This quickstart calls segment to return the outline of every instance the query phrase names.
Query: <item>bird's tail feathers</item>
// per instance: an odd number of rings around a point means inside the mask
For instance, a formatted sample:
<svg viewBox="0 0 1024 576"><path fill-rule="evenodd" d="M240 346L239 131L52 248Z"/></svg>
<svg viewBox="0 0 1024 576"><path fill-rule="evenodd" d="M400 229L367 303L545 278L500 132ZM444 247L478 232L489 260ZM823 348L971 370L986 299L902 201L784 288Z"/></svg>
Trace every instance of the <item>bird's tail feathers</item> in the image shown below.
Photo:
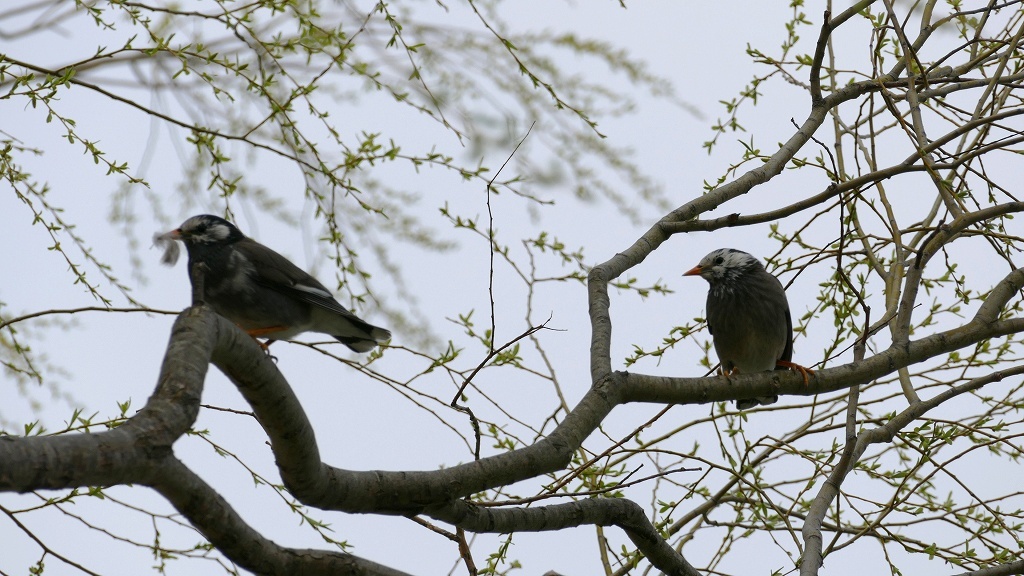
<svg viewBox="0 0 1024 576"><path fill-rule="evenodd" d="M379 344L390 340L392 336L390 331L375 326L367 325L369 329L366 337L356 336L345 336L333 335L337 340L356 352L363 353L370 351Z"/></svg>
<svg viewBox="0 0 1024 576"><path fill-rule="evenodd" d="M778 401L779 398L776 394L771 396L757 397L749 399L739 399L735 401L737 409L743 411L761 405L768 405L773 404Z"/></svg>

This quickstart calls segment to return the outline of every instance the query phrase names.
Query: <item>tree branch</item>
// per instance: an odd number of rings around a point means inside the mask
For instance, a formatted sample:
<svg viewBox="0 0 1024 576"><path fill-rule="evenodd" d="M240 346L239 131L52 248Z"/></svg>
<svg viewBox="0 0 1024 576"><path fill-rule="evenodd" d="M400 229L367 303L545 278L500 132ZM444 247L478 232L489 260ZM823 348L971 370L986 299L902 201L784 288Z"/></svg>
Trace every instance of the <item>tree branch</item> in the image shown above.
<svg viewBox="0 0 1024 576"><path fill-rule="evenodd" d="M405 573L344 552L309 549L297 549L283 547L266 538L242 520L229 503L212 487L176 458L169 456L152 468L152 481L148 484L164 497L224 555L240 566L257 574L274 575L284 574L386 576L409 576Z"/></svg>
<svg viewBox="0 0 1024 576"><path fill-rule="evenodd" d="M531 508L519 507L508 509L499 509L475 506L463 500L454 500L440 506L430 508L425 512L433 517L475 532L498 533L554 531L586 525L616 526L624 530L635 546L656 566L666 574L684 576L698 576L699 572L692 566L664 540L647 518L639 505L628 499L598 498Z"/></svg>

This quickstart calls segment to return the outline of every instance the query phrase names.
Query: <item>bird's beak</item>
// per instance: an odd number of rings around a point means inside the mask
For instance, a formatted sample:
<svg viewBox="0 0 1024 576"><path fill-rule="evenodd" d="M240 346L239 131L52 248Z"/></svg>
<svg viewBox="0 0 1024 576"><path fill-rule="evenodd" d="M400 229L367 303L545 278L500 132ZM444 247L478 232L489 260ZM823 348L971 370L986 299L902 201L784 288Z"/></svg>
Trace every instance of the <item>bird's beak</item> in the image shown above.
<svg viewBox="0 0 1024 576"><path fill-rule="evenodd" d="M683 274L683 276L690 276L699 275L703 272L702 268L698 265Z"/></svg>
<svg viewBox="0 0 1024 576"><path fill-rule="evenodd" d="M183 237L180 227L179 229L175 229L162 234L158 234L154 235L154 242L160 245L162 245L170 241L183 241Z"/></svg>

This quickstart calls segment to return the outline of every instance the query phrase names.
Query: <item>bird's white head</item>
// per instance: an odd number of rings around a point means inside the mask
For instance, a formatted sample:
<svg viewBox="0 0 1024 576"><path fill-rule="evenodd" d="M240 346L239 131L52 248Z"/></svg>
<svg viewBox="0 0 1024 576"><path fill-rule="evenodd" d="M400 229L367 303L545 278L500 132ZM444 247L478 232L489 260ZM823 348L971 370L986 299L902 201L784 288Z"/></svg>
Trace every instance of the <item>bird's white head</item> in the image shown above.
<svg viewBox="0 0 1024 576"><path fill-rule="evenodd" d="M154 242L157 247L164 248L165 252L162 260L164 264L172 265L177 261L180 251L179 245L174 241L182 241L191 251L193 247L202 246L209 246L237 241L246 238L234 225L222 218L212 215L198 215L189 218L181 224L179 228L163 234L154 235Z"/></svg>
<svg viewBox="0 0 1024 576"><path fill-rule="evenodd" d="M693 268L685 273L684 276L698 275L712 284L726 283L745 274L763 267L755 257L743 251L727 248L721 248L713 251L707 255Z"/></svg>
<svg viewBox="0 0 1024 576"><path fill-rule="evenodd" d="M235 241L245 237L235 226L225 219L212 215L198 215L189 218L175 231L177 238L188 244L216 244L228 241Z"/></svg>

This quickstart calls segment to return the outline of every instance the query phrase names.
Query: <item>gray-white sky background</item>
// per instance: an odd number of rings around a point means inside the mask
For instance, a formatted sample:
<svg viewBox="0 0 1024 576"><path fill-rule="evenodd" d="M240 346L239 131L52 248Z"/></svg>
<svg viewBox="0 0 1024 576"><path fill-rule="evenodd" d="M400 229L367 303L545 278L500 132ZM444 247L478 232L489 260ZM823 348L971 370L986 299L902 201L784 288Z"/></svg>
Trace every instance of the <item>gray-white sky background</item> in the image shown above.
<svg viewBox="0 0 1024 576"><path fill-rule="evenodd" d="M676 97L704 115L635 90L636 109L622 117L591 115L612 145L631 147L635 163L661 188L666 206L674 207L701 193L705 181L713 182L743 154L738 140L750 140L771 153L810 107L805 92L775 79L741 119L746 132L726 134L710 156L701 145L714 136L710 127L753 76L767 72L744 53L748 45L775 55L793 10L786 3L749 1L687 2L658 1L561 3L540 0L507 2L496 8L512 35L539 30L563 31L616 44L675 86ZM141 278L135 278L124 231L108 222L115 182L75 145L60 142L64 130L21 101L0 101L0 130L48 153L27 169L51 187L50 198L115 275L133 286L133 296L152 308L177 310L189 305L190 293L183 260L173 269L159 265L160 251L149 247L149 233L166 231L191 214L222 211L223 206L200 190L189 205L180 200L183 135L82 88L63 93L59 106L112 158L142 170L165 215L156 219L142 200L135 200ZM0 383L0 425L13 431L37 417L48 429L59 429L77 406L102 418L117 414L117 403L130 399L134 413L152 392L174 316L88 312L60 319L19 326L28 341L68 373L47 372L51 387L20 386L8 373ZM273 351L313 423L324 461L344 469L427 470L471 460L466 444L436 416L416 406L398 392L308 348L281 343ZM449 340L465 350L459 366L474 366L484 355L450 319L473 310L478 330L488 326L487 244L473 234L453 232L437 209L447 201L453 212L487 221L484 187L440 169L396 165L374 174L388 186L419 196L413 210L444 240L457 242L457 249L439 254L396 242L391 256L417 300L405 303L433 330L435 353ZM676 326L703 315L706 284L679 276L713 248L729 245L765 258L779 249L764 226L676 237L632 272L642 287L662 280L675 293L643 299L631 292L612 292L613 360L619 369L635 344L651 350ZM557 204L539 209L508 192L491 198L500 239L522 254L518 239L548 231L572 249L583 247L587 264L602 262L627 247L664 212L639 201L634 222L604 198L579 203L562 184L525 188ZM0 213L3 316L10 317L41 310L98 305L72 278L62 257L43 248L52 243L18 199L7 193ZM447 574L458 557L453 544L406 519L312 511L310 516L330 523L335 538L350 542L354 554L416 574ZM186 436L175 445L176 454L223 493L248 523L283 546L324 547L323 542L265 486L257 486L235 459L221 457L202 439ZM331 286L334 274L315 243L319 234L297 170L285 162L263 159L249 176L305 219L297 229L275 221L241 198L232 201L242 231L286 255ZM570 282L543 285L534 299L531 320L559 330L540 332L571 407L589 387L589 327L585 287ZM148 550L119 542L55 510L18 517L59 552L102 574L141 574L156 563ZM329 110L346 135L379 131L418 154L433 146L469 155L477 150L469 140L464 147L438 124L373 92ZM593 527L551 533L516 535L508 556L523 563L522 574L595 574L600 570ZM63 29L4 41L2 50L12 58L57 67L91 56L99 41L90 22L81 19ZM204 409L195 427L271 481L279 482L263 432L251 418ZM511 413L538 422L555 407L550 384L511 372L483 372L476 384ZM66 509L109 531L145 541L155 534L149 518L107 501L80 499ZM527 329L524 286L500 263L495 274L499 343ZM823 174L785 173L721 213L749 212L828 184ZM751 552L733 555L719 570L758 575L790 567L793 560L767 538L751 538ZM0 517L0 573L22 574L41 552L7 517ZM657 361L648 358L639 364L644 372L668 375L701 375L699 346L688 340ZM831 575L887 571L882 553L860 554L856 545L829 558L825 568ZM630 405L615 409L603 431L616 439L657 413L662 406ZM558 64L594 82L630 92L632 88L602 64L561 55ZM447 11L423 1L415 13L448 25L478 28L479 22L463 2L451 2ZM228 381L212 369L203 396L204 404L243 410L248 407ZM837 45L856 68L868 60L866 24L843 29ZM796 360L811 366L820 359L815 335L832 332L832 317L826 314L796 344ZM788 292L795 320L813 305L819 277L798 277ZM147 489L117 487L106 493L134 505L173 514L169 505ZM373 368L392 375L416 373L430 362L389 352ZM712 406L674 407L649 436L706 416ZM749 440L777 434L790 427L765 413L742 424ZM814 25L802 28L800 53L811 52L825 3L815 0L803 9ZM357 312L369 321L392 328L396 345L423 341L390 324L372 302ZM201 540L196 533L161 522L160 541L186 547ZM170 561L170 574L219 574L222 569L199 561ZM678 435L673 450L717 450L717 438ZM455 385L438 370L425 390L450 399ZM499 536L480 535L473 546L479 566L495 548ZM425 401L444 420L470 435L465 417ZM24 509L36 496L0 494L0 506ZM488 148L482 162L497 169L512 146ZM372 284L378 298L398 297L377 271ZM501 416L473 391L469 404L493 420ZM538 146L549 126L541 118L523 147ZM553 274L569 271L548 255L538 255L538 265ZM1016 474L1009 463L995 461L979 475ZM950 574L953 567L921 561L921 573ZM49 557L46 574L80 573ZM650 509L649 490L643 486L626 493ZM930 207L909 194L895 196L908 209ZM534 118L522 118L511 134L494 133L516 140ZM188 103L160 102L142 96L146 105L175 109ZM810 231L826 243L837 231L818 226ZM510 494L531 495L537 484L511 487ZM687 546L691 562L700 565L699 547ZM246 147L227 147L229 156L243 156ZM620 532L607 529L614 542L627 542ZM685 485L699 475L674 474ZM616 192L629 199L637 192L624 188ZM579 122L565 112L560 121ZM624 185L609 174L610 186Z"/></svg>

